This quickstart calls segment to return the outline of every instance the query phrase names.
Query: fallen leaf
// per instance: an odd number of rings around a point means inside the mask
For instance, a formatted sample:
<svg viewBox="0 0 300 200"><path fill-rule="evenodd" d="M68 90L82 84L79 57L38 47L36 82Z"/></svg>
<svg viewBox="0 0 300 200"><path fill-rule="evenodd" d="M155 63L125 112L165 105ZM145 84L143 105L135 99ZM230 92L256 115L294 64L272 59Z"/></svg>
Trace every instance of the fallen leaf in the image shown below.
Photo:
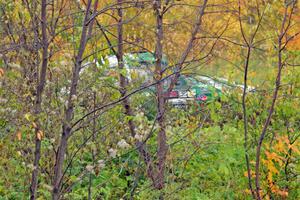
<svg viewBox="0 0 300 200"><path fill-rule="evenodd" d="M4 70L0 68L0 77L4 76Z"/></svg>
<svg viewBox="0 0 300 200"><path fill-rule="evenodd" d="M35 128L37 128L37 124L34 122L33 121L32 126Z"/></svg>
<svg viewBox="0 0 300 200"><path fill-rule="evenodd" d="M37 136L38 140L42 140L43 134L43 133L40 129L37 133Z"/></svg>
<svg viewBox="0 0 300 200"><path fill-rule="evenodd" d="M18 140L20 141L22 139L22 135L20 131L19 130L16 134Z"/></svg>

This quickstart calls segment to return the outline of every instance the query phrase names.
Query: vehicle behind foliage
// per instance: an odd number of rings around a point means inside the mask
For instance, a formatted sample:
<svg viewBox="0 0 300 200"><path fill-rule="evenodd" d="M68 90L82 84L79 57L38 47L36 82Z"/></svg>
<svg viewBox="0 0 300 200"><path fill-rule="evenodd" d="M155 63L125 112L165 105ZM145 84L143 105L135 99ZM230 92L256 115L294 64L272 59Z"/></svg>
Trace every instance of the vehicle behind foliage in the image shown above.
<svg viewBox="0 0 300 200"><path fill-rule="evenodd" d="M220 99L223 94L235 88L243 88L243 85L229 84L227 80L222 78L212 78L207 76L191 75L180 75L172 91L166 94L168 103L173 106L178 107L183 107L187 105L196 103L201 104L206 104ZM108 68L108 75L112 75L117 77L121 73L127 77L128 84L134 85L135 88L145 86L154 83L155 58L154 54L147 52L140 52L136 53L128 53L124 55L124 69L120 70L118 67L118 62L116 56L108 56L100 62L105 63ZM155 85L145 89L141 94L147 99L151 97L152 100L155 89ZM164 89L166 93L172 79L171 76L162 82L164 82ZM163 56L162 65L164 70L168 69L168 64L166 56ZM118 84L117 78L115 83Z"/></svg>
<svg viewBox="0 0 300 200"><path fill-rule="evenodd" d="M168 95L168 102L172 105L176 107L181 107L195 102L201 104L203 104L211 102L217 100L219 100L222 94L221 90L217 88L210 84L205 83L198 78L196 77L185 75L181 75L176 83L173 89Z"/></svg>

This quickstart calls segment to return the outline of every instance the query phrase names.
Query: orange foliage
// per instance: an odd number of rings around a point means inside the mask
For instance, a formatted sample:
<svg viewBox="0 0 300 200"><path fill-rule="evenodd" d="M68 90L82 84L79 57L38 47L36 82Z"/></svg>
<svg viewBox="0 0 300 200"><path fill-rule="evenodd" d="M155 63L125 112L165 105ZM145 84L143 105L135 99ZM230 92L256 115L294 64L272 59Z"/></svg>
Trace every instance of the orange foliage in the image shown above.
<svg viewBox="0 0 300 200"><path fill-rule="evenodd" d="M287 46L288 49L291 50L300 50L300 33L299 35L295 37L295 38L291 40ZM300 28L299 26L299 30L300 32Z"/></svg>
<svg viewBox="0 0 300 200"><path fill-rule="evenodd" d="M282 189L277 185L276 184L276 176L279 175L281 169L290 155L289 155L288 151L291 150L296 153L299 153L299 147L297 142L291 143L287 135L284 136L281 136L276 138L273 144L272 149L268 144L266 147L265 153L265 157L262 161L267 170L266 179L266 185L272 193L279 196L283 199L284 199L288 196L288 192L286 189Z"/></svg>

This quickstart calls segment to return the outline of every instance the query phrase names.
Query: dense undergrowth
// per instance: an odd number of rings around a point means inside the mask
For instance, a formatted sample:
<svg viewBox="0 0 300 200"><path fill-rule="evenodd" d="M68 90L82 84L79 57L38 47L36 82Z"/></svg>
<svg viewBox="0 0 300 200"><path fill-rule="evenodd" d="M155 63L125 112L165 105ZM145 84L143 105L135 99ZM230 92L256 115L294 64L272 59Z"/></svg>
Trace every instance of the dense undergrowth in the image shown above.
<svg viewBox="0 0 300 200"><path fill-rule="evenodd" d="M167 199L251 199L248 191L244 157L243 125L241 107L238 102L240 94L223 96L221 102L216 102L206 105L192 105L187 108L181 109L170 107L167 119L167 133L169 140L169 153L167 158L166 175L166 185L164 190L156 191L152 189L151 182L147 179L143 170L144 164L140 159L132 144L133 140L126 140L125 145L118 143L127 133L128 129L122 129L125 118L120 121L115 109L107 112L114 125L101 129L102 138L87 142L85 149L76 150L87 139L90 131L88 130L81 135L76 135L72 141L68 153L68 163L76 151L76 156L67 172L66 191L65 199L86 199L90 184L92 196L102 199L130 199L133 195L133 199L158 199L162 192ZM299 103L283 92L274 115L267 139L263 147L263 156L264 162L262 171L263 187L267 194L277 199L283 198L296 199L299 195L299 183L298 179L299 165L299 148L297 138L299 134ZM32 136L30 127L21 131L21 136L16 135L9 131L1 135L1 182L0 193L3 199L25 199L28 194L28 182L32 168L30 154L32 146L30 142ZM251 144L255 145L261 127L267 114L262 104L268 105L267 99L259 93L249 94L251 105L249 109L249 122L251 137ZM41 164L45 169L41 174L39 193L40 199L50 199L51 186L49 170L52 162L48 157L42 157ZM134 119L138 125L138 133L145 134L151 129L155 135L156 130L152 120L141 112ZM42 151L43 155L54 155L52 147L53 141L45 135ZM149 151L155 153L151 146L156 142L150 137L149 142ZM249 150L251 158L253 158L255 148ZM112 135L112 131L119 130L117 135ZM93 150L98 154L92 154Z"/></svg>

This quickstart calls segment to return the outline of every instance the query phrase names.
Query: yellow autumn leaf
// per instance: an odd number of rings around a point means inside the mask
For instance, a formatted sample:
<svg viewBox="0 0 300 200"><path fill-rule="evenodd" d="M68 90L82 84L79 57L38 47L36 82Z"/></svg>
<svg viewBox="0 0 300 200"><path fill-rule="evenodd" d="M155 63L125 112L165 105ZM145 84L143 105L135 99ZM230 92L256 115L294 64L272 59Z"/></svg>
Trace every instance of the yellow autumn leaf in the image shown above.
<svg viewBox="0 0 300 200"><path fill-rule="evenodd" d="M246 194L251 194L251 191L248 189L246 189L244 190Z"/></svg>
<svg viewBox="0 0 300 200"><path fill-rule="evenodd" d="M267 167L270 172L276 174L280 173L279 172L274 165L274 163L270 161L270 163L269 161Z"/></svg>
<svg viewBox="0 0 300 200"><path fill-rule="evenodd" d="M30 121L30 116L32 116L28 113L27 112L24 116L25 119L29 121Z"/></svg>
<svg viewBox="0 0 300 200"><path fill-rule="evenodd" d="M38 131L36 137L37 135L38 140L42 140L43 134L44 133L40 130Z"/></svg>
<svg viewBox="0 0 300 200"><path fill-rule="evenodd" d="M272 187L273 183L273 175L269 170L267 178L269 185L270 183Z"/></svg>
<svg viewBox="0 0 300 200"><path fill-rule="evenodd" d="M4 70L0 68L0 77L4 76Z"/></svg>
<svg viewBox="0 0 300 200"><path fill-rule="evenodd" d="M35 128L37 128L37 126L35 122L32 122L32 126Z"/></svg>
<svg viewBox="0 0 300 200"><path fill-rule="evenodd" d="M136 71L132 71L130 74L132 80L139 78L138 77L138 73Z"/></svg>
<svg viewBox="0 0 300 200"><path fill-rule="evenodd" d="M250 173L251 177L255 177L255 172L251 170L250 169ZM245 178L246 177L248 177L248 172L246 170L244 173Z"/></svg>
<svg viewBox="0 0 300 200"><path fill-rule="evenodd" d="M285 147L283 142L281 141L283 140L278 140L278 143L275 145L274 146L275 150L279 152L283 152L286 153L287 151Z"/></svg>
<svg viewBox="0 0 300 200"><path fill-rule="evenodd" d="M298 143L293 143L295 144L289 145L289 149L290 149L297 153L298 154L300 154L299 147L298 149L299 145L295 145Z"/></svg>
<svg viewBox="0 0 300 200"><path fill-rule="evenodd" d="M274 152L270 152L266 151L265 153L268 159L269 160L273 160L279 163L282 163L282 160L284 160L284 158L280 156L276 153Z"/></svg>
<svg viewBox="0 0 300 200"><path fill-rule="evenodd" d="M253 160L251 160L250 163L251 164L255 165L257 163Z"/></svg>
<svg viewBox="0 0 300 200"><path fill-rule="evenodd" d="M288 192L284 190L278 190L277 193L278 194L283 197L287 197L288 196Z"/></svg>
<svg viewBox="0 0 300 200"><path fill-rule="evenodd" d="M20 141L22 139L22 135L20 131L19 130L16 134L17 139Z"/></svg>
<svg viewBox="0 0 300 200"><path fill-rule="evenodd" d="M285 137L282 137L282 139L288 146L290 144L290 140L289 139L286 135Z"/></svg>

